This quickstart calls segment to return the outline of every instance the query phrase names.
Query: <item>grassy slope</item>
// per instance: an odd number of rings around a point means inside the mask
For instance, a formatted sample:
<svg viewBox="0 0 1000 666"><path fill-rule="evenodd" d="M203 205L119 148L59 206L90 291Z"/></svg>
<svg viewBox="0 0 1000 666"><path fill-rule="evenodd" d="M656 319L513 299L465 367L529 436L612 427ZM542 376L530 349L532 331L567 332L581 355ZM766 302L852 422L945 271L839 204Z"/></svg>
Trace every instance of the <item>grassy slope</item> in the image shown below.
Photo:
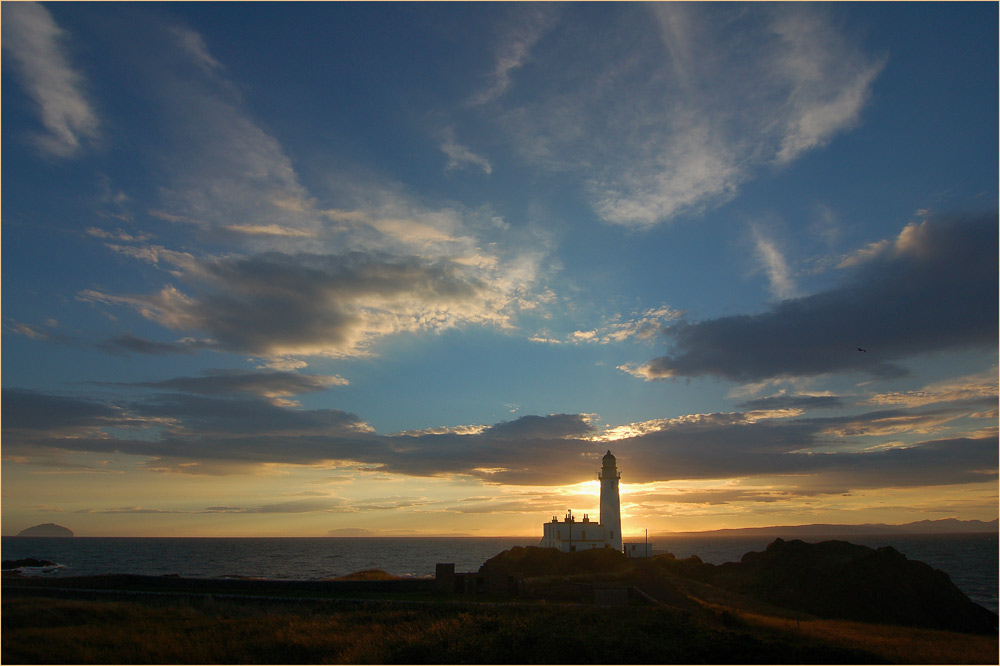
<svg viewBox="0 0 1000 666"><path fill-rule="evenodd" d="M905 626L818 618L802 612L777 607L743 595L674 575L650 561L637 562L641 585L656 597L669 602L671 596L695 604L703 610L732 616L742 626L777 630L791 636L808 637L828 645L866 651L876 656L878 660L894 663L949 664L996 664L999 645L997 637Z"/></svg>
<svg viewBox="0 0 1000 666"><path fill-rule="evenodd" d="M311 605L250 605L227 601L160 600L137 602L106 602L24 598L3 601L3 663L624 663L872 663L873 654L828 645L814 638L771 628L705 622L688 613L659 608L633 607L606 609L544 605L459 606L439 604L401 606L390 604Z"/></svg>
<svg viewBox="0 0 1000 666"><path fill-rule="evenodd" d="M651 606L606 609L555 604L483 605L369 603L365 604L251 603L205 599L147 599L140 601L84 601L27 597L3 600L1 661L10 663L622 663L996 663L997 638L881 625L775 616L728 606L703 605L698 612Z"/></svg>
<svg viewBox="0 0 1000 666"><path fill-rule="evenodd" d="M693 580L677 572L689 565L685 561L669 562L661 558L654 560L631 560L625 568L613 560L607 562L612 573L593 575L567 574L560 569L567 565L558 553L544 553L527 549L523 552L506 552L503 557L509 563L550 574L529 578L525 582L527 591L539 596L572 595L565 581L600 580L613 581L636 586L666 606L684 610L710 621L713 615L728 626L752 630L768 629L781 633L784 640L810 639L831 647L869 652L872 660L896 663L997 664L998 637L902 626L817 618L806 613L777 607L747 596ZM599 570L601 553L582 561L583 566ZM577 592L576 600L584 600L582 594Z"/></svg>
<svg viewBox="0 0 1000 666"><path fill-rule="evenodd" d="M814 638L830 645L864 649L876 655L882 660L893 663L951 664L996 664L998 656L998 640L992 637L918 628L834 620L809 619L800 621L763 615L743 613L738 615L751 626L778 628L793 634Z"/></svg>

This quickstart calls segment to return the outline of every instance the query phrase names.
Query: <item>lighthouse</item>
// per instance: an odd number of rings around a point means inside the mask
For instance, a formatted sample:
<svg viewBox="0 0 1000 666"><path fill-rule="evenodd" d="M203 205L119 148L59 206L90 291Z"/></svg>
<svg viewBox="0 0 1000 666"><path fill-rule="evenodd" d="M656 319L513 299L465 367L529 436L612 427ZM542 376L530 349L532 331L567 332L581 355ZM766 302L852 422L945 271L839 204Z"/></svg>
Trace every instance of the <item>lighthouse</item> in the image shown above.
<svg viewBox="0 0 1000 666"><path fill-rule="evenodd" d="M598 477L601 485L600 494L600 514L599 518L606 542L611 547L621 552L623 547L621 529L619 482L621 474L617 468L615 456L608 450L602 461L602 467Z"/></svg>
<svg viewBox="0 0 1000 666"><path fill-rule="evenodd" d="M579 521L569 509L561 522L558 516L553 516L552 521L544 524L540 547L555 548L565 552L573 552L581 550L610 548L619 552L623 551L621 524L619 489L620 472L617 467L615 458L609 450L602 460L602 467L598 475L601 484L600 499L600 514L598 522L592 522L586 513Z"/></svg>

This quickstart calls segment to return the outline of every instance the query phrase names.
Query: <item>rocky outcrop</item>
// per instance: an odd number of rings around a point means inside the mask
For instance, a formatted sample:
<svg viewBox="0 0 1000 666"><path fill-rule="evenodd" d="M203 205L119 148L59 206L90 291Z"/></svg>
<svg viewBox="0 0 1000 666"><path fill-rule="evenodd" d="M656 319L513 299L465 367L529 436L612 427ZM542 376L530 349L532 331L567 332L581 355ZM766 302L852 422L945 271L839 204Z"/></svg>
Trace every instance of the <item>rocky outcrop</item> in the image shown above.
<svg viewBox="0 0 1000 666"><path fill-rule="evenodd" d="M325 580L340 581L387 581L402 580L402 578L386 572L380 569L365 569L345 575L332 578Z"/></svg>
<svg viewBox="0 0 1000 666"><path fill-rule="evenodd" d="M70 537L75 536L73 532L67 528L51 523L47 523L34 526L21 531L16 536L31 537Z"/></svg>
<svg viewBox="0 0 1000 666"><path fill-rule="evenodd" d="M591 549L568 553L561 552L553 548L527 547L518 546L496 555L481 566L480 573L485 573L489 570L506 572L507 574L525 577L580 574L606 574L626 571L631 568L628 560L623 554L612 549Z"/></svg>
<svg viewBox="0 0 1000 666"><path fill-rule="evenodd" d="M728 563L718 566L691 562L674 570L712 585L740 593L780 607L803 611L820 617L925 627L976 633L996 633L998 625L997 615L973 602L953 584L947 574L922 562L910 560L892 547L874 549L842 541L827 541L815 544L777 539L762 552L748 552L739 563Z"/></svg>
<svg viewBox="0 0 1000 666"><path fill-rule="evenodd" d="M4 560L2 563L2 570L7 571L14 570L26 567L31 568L35 568L58 567L56 563L47 560L35 558L23 558L14 560Z"/></svg>

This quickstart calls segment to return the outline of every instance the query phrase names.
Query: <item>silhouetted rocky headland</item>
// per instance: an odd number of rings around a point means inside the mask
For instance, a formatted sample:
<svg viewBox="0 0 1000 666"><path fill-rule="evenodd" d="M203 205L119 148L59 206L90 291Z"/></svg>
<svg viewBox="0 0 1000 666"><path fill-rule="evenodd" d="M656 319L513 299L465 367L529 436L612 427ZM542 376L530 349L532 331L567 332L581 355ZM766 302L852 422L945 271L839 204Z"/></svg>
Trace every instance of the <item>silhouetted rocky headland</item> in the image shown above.
<svg viewBox="0 0 1000 666"><path fill-rule="evenodd" d="M973 602L954 585L947 574L919 561L911 560L892 547L871 548L842 541L807 543L800 540L785 541L779 538L770 544L765 551L745 553L740 563L728 563L716 566L704 564L698 569L697 578L716 586L739 592L782 607L804 611L818 616L980 633L996 632L998 624L997 615Z"/></svg>
<svg viewBox="0 0 1000 666"><path fill-rule="evenodd" d="M891 547L875 549L842 541L814 543L776 539L763 552L747 552L739 563L707 564L695 556L679 560L668 554L646 559L629 559L612 550L593 550L565 553L552 549L516 547L487 560L481 571L492 568L528 579L588 575L595 581L610 579L639 588L652 597L673 607L694 608L696 599L717 598L720 590L772 606L830 619L841 619L988 634L997 633L998 615L973 602L953 584L947 574L919 561L911 560Z"/></svg>

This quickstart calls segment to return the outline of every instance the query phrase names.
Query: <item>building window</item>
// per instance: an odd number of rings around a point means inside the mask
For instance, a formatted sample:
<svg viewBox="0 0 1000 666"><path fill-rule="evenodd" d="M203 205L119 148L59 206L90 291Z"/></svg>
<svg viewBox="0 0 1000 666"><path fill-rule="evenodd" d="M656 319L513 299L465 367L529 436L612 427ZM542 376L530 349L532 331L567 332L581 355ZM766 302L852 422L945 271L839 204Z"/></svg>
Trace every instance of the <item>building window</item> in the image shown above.
<svg viewBox="0 0 1000 666"><path fill-rule="evenodd" d="M582 539L585 540L586 540L586 531L583 531L582 534Z"/></svg>
<svg viewBox="0 0 1000 666"><path fill-rule="evenodd" d="M557 540L561 540L561 531L557 530L556 533L556 538Z"/></svg>

